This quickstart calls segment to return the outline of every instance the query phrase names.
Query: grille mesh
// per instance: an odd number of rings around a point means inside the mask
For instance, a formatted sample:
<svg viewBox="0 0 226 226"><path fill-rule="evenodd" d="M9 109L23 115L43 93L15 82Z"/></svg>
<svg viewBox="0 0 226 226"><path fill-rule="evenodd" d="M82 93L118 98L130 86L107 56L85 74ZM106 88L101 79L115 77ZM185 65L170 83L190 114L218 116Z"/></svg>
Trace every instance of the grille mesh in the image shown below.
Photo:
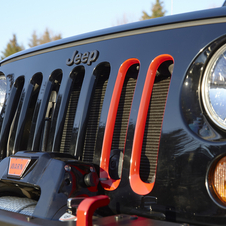
<svg viewBox="0 0 226 226"><path fill-rule="evenodd" d="M162 121L164 113L165 106L170 80L170 76L154 83L152 94L148 112L145 130L144 135L142 150L141 156L140 173L141 179L146 182L153 182L157 163L157 158L159 142L161 130Z"/></svg>
<svg viewBox="0 0 226 226"><path fill-rule="evenodd" d="M119 149L123 150L125 142L127 127L130 111L132 101L134 90L136 83L136 79L132 78L126 78L125 82L124 83L118 108L118 110L115 125L113 137L112 142L112 150L115 149Z"/></svg>
<svg viewBox="0 0 226 226"><path fill-rule="evenodd" d="M96 144L97 135L99 122L100 117L104 98L107 85L108 81L104 77L100 76L97 83L94 94L92 102L90 109L89 117L87 125L86 133L84 142L83 153L83 158L82 156L83 161L91 162L93 161L94 151Z"/></svg>
<svg viewBox="0 0 226 226"><path fill-rule="evenodd" d="M65 119L65 121L62 136L61 140L60 151L62 153L69 153L69 150L71 141L71 137L74 121L74 119L77 107L80 91L82 83L82 79L81 79L75 83L73 87L73 89L71 93L67 111Z"/></svg>

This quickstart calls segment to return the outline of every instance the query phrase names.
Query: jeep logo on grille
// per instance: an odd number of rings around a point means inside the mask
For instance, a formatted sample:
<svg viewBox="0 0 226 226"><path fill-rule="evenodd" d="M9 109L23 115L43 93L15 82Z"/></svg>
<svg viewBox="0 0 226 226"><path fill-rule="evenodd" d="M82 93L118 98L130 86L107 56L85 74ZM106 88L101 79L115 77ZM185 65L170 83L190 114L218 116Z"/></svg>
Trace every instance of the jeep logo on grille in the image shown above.
<svg viewBox="0 0 226 226"><path fill-rule="evenodd" d="M73 63L77 65L81 63L88 64L86 65L91 65L92 63L96 61L99 55L99 52L96 50L90 52L80 53L76 50L73 54L71 58L67 59L66 64L69 66L73 65Z"/></svg>

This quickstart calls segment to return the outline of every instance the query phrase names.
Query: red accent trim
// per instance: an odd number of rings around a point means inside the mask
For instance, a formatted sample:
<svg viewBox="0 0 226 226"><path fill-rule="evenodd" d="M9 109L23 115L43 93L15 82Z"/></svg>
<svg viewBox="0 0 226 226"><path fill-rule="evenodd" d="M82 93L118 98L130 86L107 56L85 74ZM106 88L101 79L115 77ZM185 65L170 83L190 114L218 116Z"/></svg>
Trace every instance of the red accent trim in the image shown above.
<svg viewBox="0 0 226 226"><path fill-rule="evenodd" d="M110 178L109 171L109 164L111 147L116 117L118 109L118 107L120 99L125 77L128 70L132 65L140 63L138 59L132 58L127 60L120 66L116 80L114 88L110 105L106 124L104 137L103 142L101 157L100 166L100 178L105 179L101 181L102 187L106 190L115 190L118 186L120 182L120 179L116 180Z"/></svg>
<svg viewBox="0 0 226 226"><path fill-rule="evenodd" d="M100 195L98 196L90 197L83 200L79 205L77 209L77 226L92 226L92 217L94 213L97 208L105 206L109 204L110 200L108 196L104 195Z"/></svg>
<svg viewBox="0 0 226 226"><path fill-rule="evenodd" d="M153 190L154 183L146 183L141 180L140 175L140 163L144 132L145 128L147 115L149 107L149 103L151 98L152 91L154 83L156 72L159 66L164 62L170 60L174 61L172 56L165 54L157 57L152 61L149 67L146 78L143 90L139 108L136 124L133 143L131 159L130 174L130 183L132 190L136 193L140 195L145 195L151 192L152 188Z"/></svg>

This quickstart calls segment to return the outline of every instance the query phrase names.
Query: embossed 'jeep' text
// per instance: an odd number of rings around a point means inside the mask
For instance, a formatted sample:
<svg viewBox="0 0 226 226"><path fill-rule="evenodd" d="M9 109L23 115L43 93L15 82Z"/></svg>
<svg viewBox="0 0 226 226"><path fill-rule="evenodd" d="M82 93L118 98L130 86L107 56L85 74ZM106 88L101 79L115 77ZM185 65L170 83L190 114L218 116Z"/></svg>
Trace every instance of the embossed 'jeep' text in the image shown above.
<svg viewBox="0 0 226 226"><path fill-rule="evenodd" d="M86 65L91 65L92 63L96 61L99 55L99 52L96 50L90 52L80 53L76 50L75 50L71 58L67 59L66 64L69 66L73 65L73 63L77 65L81 63L88 64Z"/></svg>

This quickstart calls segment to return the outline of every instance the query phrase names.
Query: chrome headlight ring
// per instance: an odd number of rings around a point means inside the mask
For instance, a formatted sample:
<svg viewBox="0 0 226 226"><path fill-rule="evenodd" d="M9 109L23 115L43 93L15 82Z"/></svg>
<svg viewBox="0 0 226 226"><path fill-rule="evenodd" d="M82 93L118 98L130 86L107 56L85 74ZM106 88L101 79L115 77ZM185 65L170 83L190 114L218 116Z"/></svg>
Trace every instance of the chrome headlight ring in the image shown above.
<svg viewBox="0 0 226 226"><path fill-rule="evenodd" d="M215 124L222 129L226 130L226 44L222 45L214 54L207 65L204 74L201 86L201 91L203 104L206 111L209 117L213 122Z"/></svg>

